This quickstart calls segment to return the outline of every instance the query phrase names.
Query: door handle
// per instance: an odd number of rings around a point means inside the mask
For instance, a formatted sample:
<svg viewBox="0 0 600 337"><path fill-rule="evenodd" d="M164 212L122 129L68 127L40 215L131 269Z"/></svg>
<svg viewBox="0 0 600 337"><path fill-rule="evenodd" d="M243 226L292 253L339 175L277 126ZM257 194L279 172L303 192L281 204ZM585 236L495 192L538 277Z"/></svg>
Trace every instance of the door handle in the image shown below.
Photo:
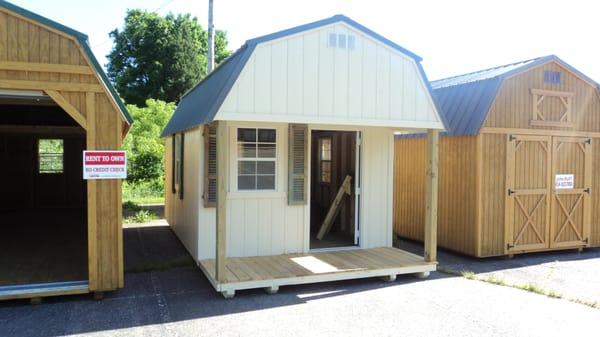
<svg viewBox="0 0 600 337"><path fill-rule="evenodd" d="M508 189L508 195L510 196L515 193L515 191L511 189Z"/></svg>
<svg viewBox="0 0 600 337"><path fill-rule="evenodd" d="M591 191L590 188L585 188L583 191L588 194L590 194Z"/></svg>

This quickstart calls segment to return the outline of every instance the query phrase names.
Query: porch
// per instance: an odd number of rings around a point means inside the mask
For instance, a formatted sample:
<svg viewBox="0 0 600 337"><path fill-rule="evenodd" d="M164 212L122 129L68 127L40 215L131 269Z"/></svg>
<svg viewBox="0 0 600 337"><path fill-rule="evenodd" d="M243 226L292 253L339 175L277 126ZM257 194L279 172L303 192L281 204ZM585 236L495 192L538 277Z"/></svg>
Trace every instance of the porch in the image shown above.
<svg viewBox="0 0 600 337"><path fill-rule="evenodd" d="M399 249L388 247L360 249L321 252L305 254L293 254L269 256L226 258L224 277L223 281L217 281L214 259L200 260L200 267L215 289L223 294L227 298L234 296L236 290L263 288L270 293L276 293L280 286L375 277L383 277L388 281L394 281L397 275L406 274L417 274L423 278L436 269L436 262L425 262L423 257Z"/></svg>

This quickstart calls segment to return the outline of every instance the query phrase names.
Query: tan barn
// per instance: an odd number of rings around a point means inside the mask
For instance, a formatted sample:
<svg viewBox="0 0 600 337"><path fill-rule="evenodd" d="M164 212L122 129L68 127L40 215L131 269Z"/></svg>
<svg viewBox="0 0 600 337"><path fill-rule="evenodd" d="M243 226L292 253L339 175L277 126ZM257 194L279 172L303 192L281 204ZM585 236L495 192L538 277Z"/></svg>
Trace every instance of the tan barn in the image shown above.
<svg viewBox="0 0 600 337"><path fill-rule="evenodd" d="M121 180L82 180L82 150L118 150L131 122L129 115L88 46L88 36L9 3L2 1L0 5L0 189L0 294L0 299L29 298L66 294L107 291L123 287L123 260L121 218Z"/></svg>
<svg viewBox="0 0 600 337"><path fill-rule="evenodd" d="M432 82L440 112L448 121L448 132L440 137L438 240L439 246L477 257L508 255L527 252L600 246L600 94L598 84L555 56L548 56ZM396 137L395 149L394 230L401 237L419 240L423 234L423 187L425 179L425 139L416 135L401 135Z"/></svg>

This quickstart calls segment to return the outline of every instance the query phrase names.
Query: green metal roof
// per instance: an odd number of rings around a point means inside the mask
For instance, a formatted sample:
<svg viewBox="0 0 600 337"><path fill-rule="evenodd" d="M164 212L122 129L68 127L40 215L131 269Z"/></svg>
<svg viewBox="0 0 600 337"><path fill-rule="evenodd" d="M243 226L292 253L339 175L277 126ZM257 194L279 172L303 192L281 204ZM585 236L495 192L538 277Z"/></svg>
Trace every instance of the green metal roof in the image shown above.
<svg viewBox="0 0 600 337"><path fill-rule="evenodd" d="M82 47L83 50L89 59L92 65L106 87L117 104L121 113L129 124L133 123L133 120L126 107L112 84L91 50L89 43L88 36L78 31L42 16L15 5L4 0L0 0L0 7L1 7L37 22L41 24L52 28L72 36L76 38Z"/></svg>

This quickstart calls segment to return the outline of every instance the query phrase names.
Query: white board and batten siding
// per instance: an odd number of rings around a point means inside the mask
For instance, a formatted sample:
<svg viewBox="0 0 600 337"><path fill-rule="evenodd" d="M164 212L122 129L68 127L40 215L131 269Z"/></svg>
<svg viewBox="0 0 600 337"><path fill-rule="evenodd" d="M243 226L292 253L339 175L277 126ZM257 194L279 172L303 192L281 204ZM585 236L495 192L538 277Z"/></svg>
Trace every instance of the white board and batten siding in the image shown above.
<svg viewBox="0 0 600 337"><path fill-rule="evenodd" d="M247 62L216 115L216 120L312 123L347 125L388 126L404 128L443 128L428 90L414 59L372 38L340 21L334 24L258 44ZM346 48L330 46L328 40L331 34L346 37ZM354 37L354 47L348 48L348 36Z"/></svg>
<svg viewBox="0 0 600 337"><path fill-rule="evenodd" d="M229 168L230 182L227 200L227 257L262 256L295 253L305 253L309 252L310 222L310 192L307 205L287 205L288 125L284 123L227 122L230 154L236 153L237 142L235 134L238 127L276 128L277 132L276 191L237 191L237 157L230 155ZM360 248L388 247L392 245L392 228L393 130L389 128L371 127L345 127L332 125L310 124L308 130L341 130L362 132L361 189ZM201 127L185 133L184 199L180 201L177 194L170 194L170 172L167 172L167 195L168 201L167 220L177 235L196 261L215 257L216 208L205 208L202 201L204 167L201 163L204 151ZM167 159L171 152L170 139L167 143ZM309 159L311 145L309 137Z"/></svg>

